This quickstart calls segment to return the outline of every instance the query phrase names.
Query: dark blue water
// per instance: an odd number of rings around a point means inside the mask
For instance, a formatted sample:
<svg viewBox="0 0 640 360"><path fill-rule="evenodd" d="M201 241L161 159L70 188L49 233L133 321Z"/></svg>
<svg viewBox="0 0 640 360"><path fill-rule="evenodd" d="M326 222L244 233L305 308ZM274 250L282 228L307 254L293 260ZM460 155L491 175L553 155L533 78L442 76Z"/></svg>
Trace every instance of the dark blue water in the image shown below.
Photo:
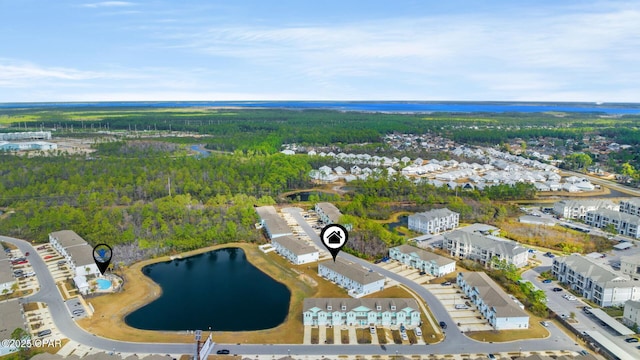
<svg viewBox="0 0 640 360"><path fill-rule="evenodd" d="M182 259L145 266L143 272L162 287L162 294L158 299L128 315L124 320L128 325L135 328L153 330L207 330L210 326L213 330L228 331L257 330L276 327L284 321L288 313L291 294L287 287L268 276L248 262L242 248L226 248Z"/></svg>
<svg viewBox="0 0 640 360"><path fill-rule="evenodd" d="M312 109L325 109L347 111L411 113L456 112L529 113L555 111L564 112L622 114L640 114L640 103L601 103L537 102L450 102L443 101L437 102L402 101L382 102L350 101L185 101L175 102L165 101L163 102L101 102L55 103L0 103L0 108L17 108L94 107L98 108L111 107L163 108L168 107L232 107L255 108Z"/></svg>

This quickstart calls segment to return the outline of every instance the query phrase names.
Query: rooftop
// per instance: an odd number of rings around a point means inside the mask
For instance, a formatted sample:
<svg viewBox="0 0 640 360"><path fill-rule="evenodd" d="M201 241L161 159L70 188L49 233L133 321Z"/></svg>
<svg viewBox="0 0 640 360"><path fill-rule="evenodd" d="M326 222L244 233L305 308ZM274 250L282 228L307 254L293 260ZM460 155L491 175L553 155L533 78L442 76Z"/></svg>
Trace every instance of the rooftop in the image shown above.
<svg viewBox="0 0 640 360"><path fill-rule="evenodd" d="M351 311L359 307L364 307L376 311L377 306L380 306L382 312L393 311L400 311L408 308L414 311L420 311L417 303L414 299L406 298L363 298L359 299L349 298L304 298L303 312L309 311L315 308L326 311L330 305L332 309L331 311ZM341 310L342 306L346 306L346 310ZM395 310L391 310L392 306L395 306Z"/></svg>
<svg viewBox="0 0 640 360"><path fill-rule="evenodd" d="M319 207L322 212L329 217L330 220L334 223L338 223L342 214L338 208L334 205L332 203L326 202L320 202L315 206Z"/></svg>
<svg viewBox="0 0 640 360"><path fill-rule="evenodd" d="M5 339L11 339L11 333L17 328L25 328L24 321L22 315L22 307L18 301L6 301L0 303L0 319L3 319L0 323L0 338Z"/></svg>
<svg viewBox="0 0 640 360"><path fill-rule="evenodd" d="M610 218L610 219L614 219L628 223L640 225L640 217L633 215L613 210L607 209L602 209L591 211L590 210L587 214L591 213L596 214Z"/></svg>
<svg viewBox="0 0 640 360"><path fill-rule="evenodd" d="M456 213L452 211L447 208L443 208L439 209L434 209L429 211L417 213L413 214L408 217L416 217L420 218L424 221L428 221L433 219L437 219L450 216L458 213Z"/></svg>
<svg viewBox="0 0 640 360"><path fill-rule="evenodd" d="M77 268L78 267L87 265L96 264L93 256L93 249L90 245L86 244L82 244L74 246L64 248L73 260Z"/></svg>
<svg viewBox="0 0 640 360"><path fill-rule="evenodd" d="M416 256L425 261L431 261L441 266L449 264L453 262L455 263L455 260L447 258L425 250L412 246L405 244L392 248L400 251L401 253Z"/></svg>
<svg viewBox="0 0 640 360"><path fill-rule="evenodd" d="M293 253L298 256L313 253L318 252L318 249L313 246L308 245L304 242L302 240L298 240L291 236L284 236L271 240L274 242L276 242Z"/></svg>
<svg viewBox="0 0 640 360"><path fill-rule="evenodd" d="M444 235L445 239L450 239L467 244L471 244L477 247L499 254L501 254L512 257L519 254L527 252L525 248L521 246L517 243L509 240L486 236L461 230L458 230Z"/></svg>
<svg viewBox="0 0 640 360"><path fill-rule="evenodd" d="M596 263L589 258L577 254L573 254L568 256L554 259L554 262L563 263L576 272L597 282L602 283L613 281L624 281L629 280L629 277Z"/></svg>
<svg viewBox="0 0 640 360"><path fill-rule="evenodd" d="M279 235L291 235L292 231L285 220L277 213L275 207L271 206L264 206L260 207L256 207L256 211L260 217L263 221L264 226L268 227L268 230L272 237Z"/></svg>
<svg viewBox="0 0 640 360"><path fill-rule="evenodd" d="M528 317L528 314L521 309L499 286L484 272L466 272L464 273L460 273L465 282L470 286L476 289L484 303L493 309L498 317Z"/></svg>
<svg viewBox="0 0 640 360"><path fill-rule="evenodd" d="M48 235L53 238L57 240L60 245L64 248L71 246L82 244L87 244L87 242L76 233L71 230L63 230L61 231L53 232Z"/></svg>
<svg viewBox="0 0 640 360"><path fill-rule="evenodd" d="M323 266L356 282L363 285L370 284L385 279L385 277L378 273L365 268L360 265L338 258L337 257L335 262L331 260L320 263L318 267Z"/></svg>

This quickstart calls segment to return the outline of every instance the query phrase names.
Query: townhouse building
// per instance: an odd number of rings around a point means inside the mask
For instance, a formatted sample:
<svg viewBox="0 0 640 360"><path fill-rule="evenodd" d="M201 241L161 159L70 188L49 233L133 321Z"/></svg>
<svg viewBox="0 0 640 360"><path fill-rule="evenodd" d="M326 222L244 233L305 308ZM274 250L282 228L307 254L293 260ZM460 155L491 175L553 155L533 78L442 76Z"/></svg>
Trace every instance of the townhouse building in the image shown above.
<svg viewBox="0 0 640 360"><path fill-rule="evenodd" d="M323 262L318 265L318 274L322 277L337 284L347 290L349 295L353 297L358 298L384 289L385 277L380 274L355 263L347 261L338 257L335 262L331 260Z"/></svg>
<svg viewBox="0 0 640 360"><path fill-rule="evenodd" d="M298 265L318 261L319 257L319 251L315 246L308 245L301 240L298 240L291 236L283 236L272 239L271 243L277 253L289 260L292 264Z"/></svg>
<svg viewBox="0 0 640 360"><path fill-rule="evenodd" d="M414 214L408 217L408 229L425 234L435 234L454 229L459 226L459 213L454 212L446 208L442 208Z"/></svg>
<svg viewBox="0 0 640 360"><path fill-rule="evenodd" d="M495 330L503 330L526 329L529 327L529 316L524 310L524 306L518 303L495 283L488 275L482 272L464 272L457 275L457 284L476 306L481 313Z"/></svg>
<svg viewBox="0 0 640 360"><path fill-rule="evenodd" d="M623 323L630 327L636 326L640 326L640 301L629 300L625 302L624 306L623 317Z"/></svg>
<svg viewBox="0 0 640 360"><path fill-rule="evenodd" d="M632 214L630 215L640 216L640 198L628 198L630 199L625 199L620 201L619 206L619 211L623 213Z"/></svg>
<svg viewBox="0 0 640 360"><path fill-rule="evenodd" d="M53 232L49 234L49 241L53 248L57 250L65 259L67 264L74 274L74 276L99 276L100 272L93 257L93 248L82 238L78 234L71 230L63 230L61 231Z"/></svg>
<svg viewBox="0 0 640 360"><path fill-rule="evenodd" d="M585 223L593 227L603 228L611 224L615 227L616 233L636 238L640 238L640 217L638 216L607 209L599 209L597 210L587 212L585 219Z"/></svg>
<svg viewBox="0 0 640 360"><path fill-rule="evenodd" d="M403 325L408 328L420 326L420 311L417 303L414 299L406 298L351 299L347 298L305 298L303 305L303 324L314 326L338 326L342 325L357 326L376 326L391 327Z"/></svg>
<svg viewBox="0 0 640 360"><path fill-rule="evenodd" d="M340 224L344 226L348 231L352 229L352 224L342 224L340 221L342 214L336 206L331 203L327 202L320 202L315 205L314 209L319 218L322 223L326 225L333 224Z"/></svg>
<svg viewBox="0 0 640 360"><path fill-rule="evenodd" d="M557 257L553 259L552 273L559 281L566 284L572 289L587 299L602 307L623 305L628 300L640 301L640 281L632 281L629 276L616 271L603 264L599 264L590 258L582 256L578 254L573 254L565 257Z"/></svg>
<svg viewBox="0 0 640 360"><path fill-rule="evenodd" d="M634 255L632 256L622 256L620 259L620 271L624 274L628 276L633 280L640 280L640 255Z"/></svg>
<svg viewBox="0 0 640 360"><path fill-rule="evenodd" d="M411 267L427 273L433 276L438 277L455 272L456 268L455 260L441 256L431 252L412 246L405 244L389 249L389 257Z"/></svg>
<svg viewBox="0 0 640 360"><path fill-rule="evenodd" d="M293 235L293 232L284 219L278 214L276 209L272 206L263 206L255 208L260 218L260 224L265 230L270 240L283 236L288 236Z"/></svg>
<svg viewBox="0 0 640 360"><path fill-rule="evenodd" d="M587 212L601 209L618 210L619 206L608 200L601 200L598 199L594 200L562 200L555 203L553 207L553 212L559 216L568 219L573 219L584 220L586 216Z"/></svg>
<svg viewBox="0 0 640 360"><path fill-rule="evenodd" d="M473 232L457 230L444 235L444 247L452 257L456 258L476 260L487 266L491 264L494 258L519 267L526 266L528 259L528 251L518 243L491 235L483 235Z"/></svg>
<svg viewBox="0 0 640 360"><path fill-rule="evenodd" d="M11 266L7 254L2 250L0 245L0 295L8 294L13 292L13 287L16 283L16 279L13 275Z"/></svg>

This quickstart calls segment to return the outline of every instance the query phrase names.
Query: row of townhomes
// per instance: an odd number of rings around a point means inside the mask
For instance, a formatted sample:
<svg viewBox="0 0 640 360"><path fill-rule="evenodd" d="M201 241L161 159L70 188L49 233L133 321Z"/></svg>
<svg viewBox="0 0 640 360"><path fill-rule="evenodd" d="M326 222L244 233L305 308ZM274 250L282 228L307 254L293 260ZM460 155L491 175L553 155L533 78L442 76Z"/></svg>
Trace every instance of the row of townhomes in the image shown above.
<svg viewBox="0 0 640 360"><path fill-rule="evenodd" d="M433 276L438 277L455 272L456 268L456 261L419 248L404 244L390 249L389 254L390 258L408 266L425 272Z"/></svg>
<svg viewBox="0 0 640 360"><path fill-rule="evenodd" d="M608 200L562 200L555 203L553 207L553 212L559 216L568 219L584 220L588 212L601 209L618 210L619 206Z"/></svg>
<svg viewBox="0 0 640 360"><path fill-rule="evenodd" d="M435 234L454 229L459 226L459 213L454 212L446 208L441 209L436 209L425 212L413 214L408 217L408 229L425 234Z"/></svg>
<svg viewBox="0 0 640 360"><path fill-rule="evenodd" d="M625 302L623 314L623 323L629 327L640 326L640 301L628 300L630 301Z"/></svg>
<svg viewBox="0 0 640 360"><path fill-rule="evenodd" d="M528 259L528 250L516 242L490 235L485 235L475 232L458 230L444 235L444 248L449 252L451 256L456 258L476 260L482 263L486 266L490 265L494 257L500 260L519 267L526 266Z"/></svg>
<svg viewBox="0 0 640 360"><path fill-rule="evenodd" d="M262 206L256 208L256 212L257 212L260 218L260 224L265 230L267 234L271 240L283 236L290 236L294 234L291 229L285 220L278 214L276 209L272 206Z"/></svg>
<svg viewBox="0 0 640 360"><path fill-rule="evenodd" d="M529 316L524 310L524 306L506 293L484 272L467 272L465 273L459 273L457 277L457 283L464 292L478 308L481 313L496 330L528 329L529 325Z"/></svg>
<svg viewBox="0 0 640 360"><path fill-rule="evenodd" d="M603 228L609 225L613 225L618 234L624 235L636 238L640 238L640 216L632 215L627 213L606 209L600 209L587 212L585 219L586 224L594 227Z"/></svg>
<svg viewBox="0 0 640 360"><path fill-rule="evenodd" d="M16 281L12 273L12 268L9 260L5 251L0 249L0 295L8 294L13 292L13 287Z"/></svg>
<svg viewBox="0 0 640 360"><path fill-rule="evenodd" d="M335 262L330 260L323 262L318 265L318 274L322 277L331 281L348 290L348 294L354 298L358 298L384 289L385 281L385 277L378 273L354 263L345 260L338 257Z"/></svg>
<svg viewBox="0 0 640 360"><path fill-rule="evenodd" d="M403 325L409 328L420 326L420 311L417 303L414 299L396 298L361 299L337 298L308 298L304 300L303 311L303 325L323 326L328 325L336 326L340 325L379 326L390 327Z"/></svg>
<svg viewBox="0 0 640 360"><path fill-rule="evenodd" d="M99 276L100 272L94 260L93 253L93 248L82 238L78 234L71 230L64 230L60 231L49 233L49 241L53 248L57 250L65 259L69 268L73 271L74 277L73 279L77 287L82 294L87 294L89 290L89 285L87 281L87 277Z"/></svg>
<svg viewBox="0 0 640 360"><path fill-rule="evenodd" d="M271 243L277 253L289 260L292 264L298 265L318 261L319 257L319 250L314 246L308 245L301 240L298 240L291 236L283 236L272 239Z"/></svg>
<svg viewBox="0 0 640 360"><path fill-rule="evenodd" d="M320 202L315 205L314 209L319 218L322 223L326 225L333 224L341 224L340 220L342 214L336 206L331 203L325 202ZM349 232L352 228L352 224L342 224Z"/></svg>
<svg viewBox="0 0 640 360"><path fill-rule="evenodd" d="M552 274L561 282L566 284L579 293L585 298L593 302L602 307L623 305L628 300L640 301L640 281L633 281L630 276L614 270L605 265L599 264L590 258L582 256L578 254L573 254L565 257L554 258L552 270Z"/></svg>

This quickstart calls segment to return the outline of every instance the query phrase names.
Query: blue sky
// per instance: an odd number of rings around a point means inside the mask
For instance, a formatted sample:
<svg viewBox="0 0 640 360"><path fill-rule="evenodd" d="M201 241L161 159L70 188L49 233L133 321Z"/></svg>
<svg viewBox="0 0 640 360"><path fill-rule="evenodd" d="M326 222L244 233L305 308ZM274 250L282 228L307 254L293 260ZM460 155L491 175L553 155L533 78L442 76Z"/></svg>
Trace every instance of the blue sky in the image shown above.
<svg viewBox="0 0 640 360"><path fill-rule="evenodd" d="M426 0L362 1L343 0L179 1L158 0L138 1L0 0L0 102L61 101L188 100L470 100L640 102L640 1L430 1Z"/></svg>

